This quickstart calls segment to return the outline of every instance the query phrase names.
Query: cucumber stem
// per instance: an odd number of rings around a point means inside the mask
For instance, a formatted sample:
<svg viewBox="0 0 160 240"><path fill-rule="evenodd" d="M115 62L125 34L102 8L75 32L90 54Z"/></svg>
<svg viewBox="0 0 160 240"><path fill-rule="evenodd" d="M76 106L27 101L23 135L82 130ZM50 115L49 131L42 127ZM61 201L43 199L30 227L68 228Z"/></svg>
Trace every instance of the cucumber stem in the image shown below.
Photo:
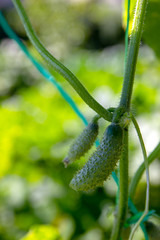
<svg viewBox="0 0 160 240"><path fill-rule="evenodd" d="M119 108L124 108L126 112L130 112L130 106L132 94L135 73L138 54L141 37L142 33L142 29L145 15L147 3L147 0L137 0L136 7L132 29L129 48L128 51L127 60L125 64L125 69L123 85ZM110 240L119 240L120 238L123 227L126 217L127 208L128 194L128 138L128 132L127 134L125 129L124 131L125 133L124 152L123 156L120 160L120 165L119 169L120 177L120 188L119 192L118 211L118 215L115 219L115 221ZM117 114L116 111L113 117L114 121L117 121ZM129 1L128 3L128 12L129 10ZM125 168L126 172L123 172Z"/></svg>
<svg viewBox="0 0 160 240"><path fill-rule="evenodd" d="M125 68L124 80L123 85L120 103L120 106L124 106L128 112L130 109L130 105L133 87L137 60L140 42L142 34L142 31L144 20L146 9L147 4L147 0L137 0L136 7L132 29L132 30L129 47L128 52L127 60Z"/></svg>

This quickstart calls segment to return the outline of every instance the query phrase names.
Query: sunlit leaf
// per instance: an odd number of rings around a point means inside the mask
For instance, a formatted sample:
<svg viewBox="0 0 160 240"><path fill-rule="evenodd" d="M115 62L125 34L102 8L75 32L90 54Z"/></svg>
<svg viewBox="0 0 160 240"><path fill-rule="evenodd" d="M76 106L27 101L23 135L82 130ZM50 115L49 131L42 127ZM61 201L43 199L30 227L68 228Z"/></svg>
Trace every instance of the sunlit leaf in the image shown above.
<svg viewBox="0 0 160 240"><path fill-rule="evenodd" d="M40 225L38 226L34 226L25 237L21 238L21 240L60 240L62 239L57 229L50 225Z"/></svg>

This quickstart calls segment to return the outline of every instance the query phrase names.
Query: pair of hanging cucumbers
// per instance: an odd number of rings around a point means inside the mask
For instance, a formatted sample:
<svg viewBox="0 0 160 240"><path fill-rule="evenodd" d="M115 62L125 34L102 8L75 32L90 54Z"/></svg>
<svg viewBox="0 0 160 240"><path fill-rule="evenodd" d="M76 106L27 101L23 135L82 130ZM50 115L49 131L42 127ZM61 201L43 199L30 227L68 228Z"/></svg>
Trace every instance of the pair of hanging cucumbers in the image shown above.
<svg viewBox="0 0 160 240"><path fill-rule="evenodd" d="M71 181L70 185L74 190L79 191L85 191L87 192L93 190L98 187L103 186L103 184L110 175L115 168L119 159L120 159L123 148L123 134L130 121L130 117L128 113L124 113L124 109L118 107L113 116L113 120L111 124L107 127L104 133L100 144L81 170L78 171ZM96 116L76 139L71 146L69 150L68 155L63 161L66 167L71 163L78 159L88 152L93 145L98 135L99 128L98 121L101 116Z"/></svg>

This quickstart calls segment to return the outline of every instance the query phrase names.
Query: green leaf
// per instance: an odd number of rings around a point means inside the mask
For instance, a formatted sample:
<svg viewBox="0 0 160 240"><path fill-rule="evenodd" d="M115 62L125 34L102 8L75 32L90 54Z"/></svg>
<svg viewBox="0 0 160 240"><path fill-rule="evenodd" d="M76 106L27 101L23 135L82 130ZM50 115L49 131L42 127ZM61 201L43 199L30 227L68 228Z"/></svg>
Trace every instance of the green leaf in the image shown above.
<svg viewBox="0 0 160 240"><path fill-rule="evenodd" d="M54 227L50 225L40 225L38 226L34 226L25 237L21 238L21 240L60 240L62 239L57 229Z"/></svg>

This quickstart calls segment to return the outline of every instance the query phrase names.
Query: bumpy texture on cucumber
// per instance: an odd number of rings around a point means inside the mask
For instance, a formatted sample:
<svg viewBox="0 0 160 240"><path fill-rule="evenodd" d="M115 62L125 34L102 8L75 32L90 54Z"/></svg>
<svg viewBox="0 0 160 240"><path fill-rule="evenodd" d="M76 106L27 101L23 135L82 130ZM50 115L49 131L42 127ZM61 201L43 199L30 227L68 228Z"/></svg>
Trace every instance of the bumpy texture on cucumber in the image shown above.
<svg viewBox="0 0 160 240"><path fill-rule="evenodd" d="M70 185L74 190L79 191L87 191L94 190L96 187L103 186L103 183L109 176L115 168L118 161L121 156L123 144L123 129L117 124L112 123L112 124L107 127L100 145L90 158L88 161L80 171L76 174L72 180L71 179Z"/></svg>
<svg viewBox="0 0 160 240"><path fill-rule="evenodd" d="M73 162L73 161L77 160L85 154L92 146L98 134L98 128L99 130L98 123L96 122L91 122L83 131L73 143L70 148L69 151L68 155L63 161L66 167L67 167L68 164Z"/></svg>

